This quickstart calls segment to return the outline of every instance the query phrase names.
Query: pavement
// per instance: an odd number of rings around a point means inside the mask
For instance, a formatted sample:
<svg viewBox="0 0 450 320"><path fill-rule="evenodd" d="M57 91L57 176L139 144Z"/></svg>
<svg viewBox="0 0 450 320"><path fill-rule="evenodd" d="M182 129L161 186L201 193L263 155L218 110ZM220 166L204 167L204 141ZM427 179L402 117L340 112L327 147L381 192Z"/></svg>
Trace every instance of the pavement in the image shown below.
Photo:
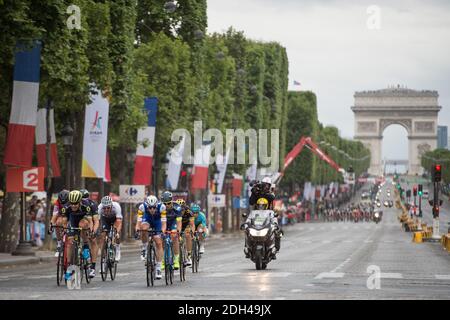
<svg viewBox="0 0 450 320"><path fill-rule="evenodd" d="M450 254L443 249L439 243L412 243L412 234L404 232L397 218L400 211L394 208L385 208L382 221L378 224L371 222L325 222L303 223L285 227L280 251L276 260L269 263L266 270L256 270L254 263L244 257L243 249L244 239L242 232L224 236L213 235L205 246L206 250L200 261L199 273L193 273L188 268L185 282L180 282L177 270L173 285L166 285L164 281L157 280L154 287L147 287L144 263L139 259L139 253L131 250L122 255L115 280L102 281L99 272L90 284L83 283L80 290L69 290L64 286L57 287L54 262L42 262L31 265L20 265L13 268L0 268L0 299L49 299L53 300L80 299L96 300L113 299L134 300L157 299L216 300L268 299L272 300L315 299L333 300L340 299L360 300L365 299L371 300L424 299L450 300Z"/></svg>

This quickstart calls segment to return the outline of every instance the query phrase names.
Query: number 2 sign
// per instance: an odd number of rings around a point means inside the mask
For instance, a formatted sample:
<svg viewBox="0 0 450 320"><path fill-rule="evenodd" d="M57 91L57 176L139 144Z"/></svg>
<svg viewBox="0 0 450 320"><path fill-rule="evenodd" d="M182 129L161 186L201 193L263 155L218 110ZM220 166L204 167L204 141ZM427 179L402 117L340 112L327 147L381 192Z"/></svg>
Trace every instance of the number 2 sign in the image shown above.
<svg viewBox="0 0 450 320"><path fill-rule="evenodd" d="M7 185L6 192L25 192L44 191L44 167L34 167L32 168L8 168L7 173Z"/></svg>

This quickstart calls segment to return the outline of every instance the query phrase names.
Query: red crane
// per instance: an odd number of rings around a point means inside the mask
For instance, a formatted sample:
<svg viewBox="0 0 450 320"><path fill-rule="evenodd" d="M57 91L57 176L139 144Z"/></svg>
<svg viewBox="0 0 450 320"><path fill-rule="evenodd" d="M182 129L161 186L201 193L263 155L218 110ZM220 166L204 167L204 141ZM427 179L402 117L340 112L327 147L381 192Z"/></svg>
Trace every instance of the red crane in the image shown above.
<svg viewBox="0 0 450 320"><path fill-rule="evenodd" d="M282 177L286 169L290 164L300 153L305 146L309 149L314 153L322 160L326 162L337 171L345 175L345 170L337 164L325 153L314 143L310 137L301 137L300 141L296 144L292 150L285 156L283 168L280 174L277 178L277 183Z"/></svg>

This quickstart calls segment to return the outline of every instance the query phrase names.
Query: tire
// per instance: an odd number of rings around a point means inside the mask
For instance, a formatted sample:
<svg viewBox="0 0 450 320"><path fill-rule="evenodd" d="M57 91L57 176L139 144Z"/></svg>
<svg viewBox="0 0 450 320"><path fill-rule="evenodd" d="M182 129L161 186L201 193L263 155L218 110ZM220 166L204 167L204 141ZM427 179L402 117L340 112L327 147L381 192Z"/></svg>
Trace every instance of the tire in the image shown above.
<svg viewBox="0 0 450 320"><path fill-rule="evenodd" d="M101 253L101 277L103 281L106 281L107 277L108 269L108 262L107 247L107 243L105 240Z"/></svg>
<svg viewBox="0 0 450 320"><path fill-rule="evenodd" d="M183 247L180 242L179 251L179 262L180 266L179 269L180 277L180 281L183 282L183 274L185 266L184 265L184 260Z"/></svg>
<svg viewBox="0 0 450 320"><path fill-rule="evenodd" d="M147 283L147 287L152 286L154 286L155 272L156 272L155 268L156 262L155 250L154 247L149 244L147 247L147 259L146 263Z"/></svg>
<svg viewBox="0 0 450 320"><path fill-rule="evenodd" d="M256 270L261 270L262 268L263 263L262 262L262 257L261 250L257 250L255 253L255 262Z"/></svg>
<svg viewBox="0 0 450 320"><path fill-rule="evenodd" d="M171 242L170 249L170 257L169 262L170 260L170 266L169 271L170 269L170 284L173 284L174 276L174 270L173 266L174 260L174 254L173 245Z"/></svg>
<svg viewBox="0 0 450 320"><path fill-rule="evenodd" d="M171 254L167 251L171 249L168 248L165 248L164 251L164 257L165 269L164 267L165 275L165 279L166 285L169 285L170 279L170 263L169 254Z"/></svg>
<svg viewBox="0 0 450 320"><path fill-rule="evenodd" d="M82 267L84 270L86 281L87 284L89 284L91 280L89 277L89 269L87 261L85 259L81 260L83 261Z"/></svg>
<svg viewBox="0 0 450 320"><path fill-rule="evenodd" d="M195 240L193 240L192 251L192 258L191 256L192 262L192 272L194 273L196 272L197 262L197 257L198 253L197 246L197 241Z"/></svg>
<svg viewBox="0 0 450 320"><path fill-rule="evenodd" d="M57 284L59 287L61 283L64 276L64 254L64 249L63 247L63 251L58 253L57 268Z"/></svg>
<svg viewBox="0 0 450 320"><path fill-rule="evenodd" d="M265 270L266 270L267 267L267 263L262 263L262 269Z"/></svg>

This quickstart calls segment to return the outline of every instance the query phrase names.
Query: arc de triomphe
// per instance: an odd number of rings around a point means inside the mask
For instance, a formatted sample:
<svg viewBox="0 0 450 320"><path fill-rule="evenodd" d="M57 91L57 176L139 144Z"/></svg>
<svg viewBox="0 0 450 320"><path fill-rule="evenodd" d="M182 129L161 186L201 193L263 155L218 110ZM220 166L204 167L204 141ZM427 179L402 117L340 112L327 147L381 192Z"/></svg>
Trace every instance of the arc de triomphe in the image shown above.
<svg viewBox="0 0 450 320"><path fill-rule="evenodd" d="M423 170L420 164L420 159L422 154L427 151L435 149L437 145L437 135L438 113L442 107L438 105L438 95L437 91L419 91L397 87L373 91L368 91L356 92L354 95L355 100L354 104L351 108L355 116L355 139L360 141L371 150L371 161L369 173L375 175L382 175L383 171L381 160L381 156L383 133L386 128L393 124L398 124L403 126L408 132L409 156L409 174L422 174Z"/></svg>

